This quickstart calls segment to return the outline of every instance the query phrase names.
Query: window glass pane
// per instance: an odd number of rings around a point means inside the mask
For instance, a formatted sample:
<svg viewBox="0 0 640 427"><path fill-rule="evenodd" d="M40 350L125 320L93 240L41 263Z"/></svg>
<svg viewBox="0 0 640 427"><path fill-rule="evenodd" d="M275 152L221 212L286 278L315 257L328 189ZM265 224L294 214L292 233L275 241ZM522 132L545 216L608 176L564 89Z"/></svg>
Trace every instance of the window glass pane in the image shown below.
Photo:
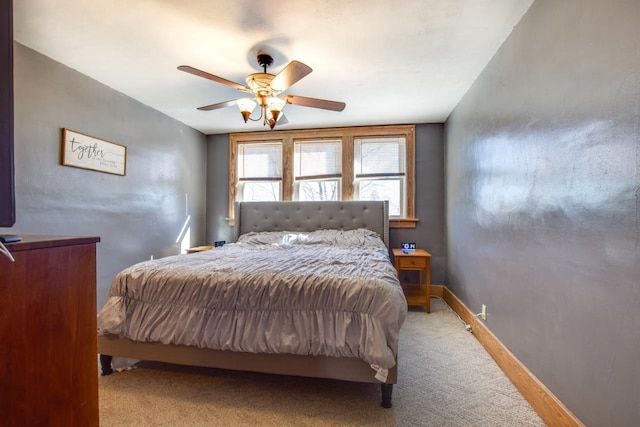
<svg viewBox="0 0 640 427"><path fill-rule="evenodd" d="M281 181L246 181L240 184L242 199L241 201L279 201L281 198L281 193L280 189L281 185Z"/></svg>
<svg viewBox="0 0 640 427"><path fill-rule="evenodd" d="M390 173L401 174L405 173L406 165L405 157L406 155L406 145L405 138L371 138L369 139L359 138L355 140L355 175L372 174L386 174Z"/></svg>
<svg viewBox="0 0 640 427"><path fill-rule="evenodd" d="M255 178L282 178L282 143L251 143L249 144L238 144L237 163L238 179Z"/></svg>
<svg viewBox="0 0 640 427"><path fill-rule="evenodd" d="M389 200L389 216L403 216L403 195L404 179L398 178L396 179L363 179L357 181L358 200Z"/></svg>
<svg viewBox="0 0 640 427"><path fill-rule="evenodd" d="M296 178L332 175L341 175L342 144L341 141L299 141L295 142L294 163L294 175Z"/></svg>
<svg viewBox="0 0 640 427"><path fill-rule="evenodd" d="M307 201L340 200L339 181L337 180L317 180L315 181L312 180L308 181L299 181L297 189L296 200Z"/></svg>

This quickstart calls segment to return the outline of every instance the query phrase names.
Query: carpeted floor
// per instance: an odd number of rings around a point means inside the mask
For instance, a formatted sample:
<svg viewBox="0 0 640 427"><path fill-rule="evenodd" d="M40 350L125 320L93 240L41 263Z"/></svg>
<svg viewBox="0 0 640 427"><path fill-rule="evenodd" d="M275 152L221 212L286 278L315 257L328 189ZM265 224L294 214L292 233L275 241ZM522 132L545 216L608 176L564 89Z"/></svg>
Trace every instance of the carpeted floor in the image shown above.
<svg viewBox="0 0 640 427"><path fill-rule="evenodd" d="M393 392L393 408L385 409L380 406L380 385L197 368L145 362L135 369L100 378L99 388L100 410L100 425L106 426L545 426L541 420L450 308L441 299L432 299L432 313L411 309L402 328L399 357L399 378Z"/></svg>

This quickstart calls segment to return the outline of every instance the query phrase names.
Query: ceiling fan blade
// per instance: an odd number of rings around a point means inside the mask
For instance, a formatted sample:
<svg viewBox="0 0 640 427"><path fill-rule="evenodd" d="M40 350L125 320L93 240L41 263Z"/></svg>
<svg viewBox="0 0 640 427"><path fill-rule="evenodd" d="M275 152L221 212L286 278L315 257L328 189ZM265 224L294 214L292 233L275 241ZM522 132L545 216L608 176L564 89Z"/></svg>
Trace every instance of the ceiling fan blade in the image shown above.
<svg viewBox="0 0 640 427"><path fill-rule="evenodd" d="M272 88L278 91L284 91L307 75L312 72L312 68L296 60L292 61L282 70L275 76L271 83Z"/></svg>
<svg viewBox="0 0 640 427"><path fill-rule="evenodd" d="M202 111L209 111L228 107L237 105L237 100L231 100L229 101L223 102L209 105L201 107L196 108Z"/></svg>
<svg viewBox="0 0 640 427"><path fill-rule="evenodd" d="M305 97L293 95L284 95L282 98L289 104L309 107L329 110L336 111L343 111L346 105L344 102L340 102L320 99L314 98Z"/></svg>
<svg viewBox="0 0 640 427"><path fill-rule="evenodd" d="M219 83L223 84L242 91L247 91L247 88L243 85L223 78L189 66L185 65L177 66L178 70L179 70Z"/></svg>

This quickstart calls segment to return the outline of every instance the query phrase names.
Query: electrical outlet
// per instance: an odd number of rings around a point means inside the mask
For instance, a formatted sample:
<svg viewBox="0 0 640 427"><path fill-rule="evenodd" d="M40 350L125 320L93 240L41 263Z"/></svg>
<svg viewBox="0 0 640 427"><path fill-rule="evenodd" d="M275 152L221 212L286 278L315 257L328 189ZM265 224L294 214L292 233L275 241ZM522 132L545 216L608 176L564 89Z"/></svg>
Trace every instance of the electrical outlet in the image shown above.
<svg viewBox="0 0 640 427"><path fill-rule="evenodd" d="M482 305L482 310L481 314L482 320L486 321L487 319L487 306L483 304Z"/></svg>

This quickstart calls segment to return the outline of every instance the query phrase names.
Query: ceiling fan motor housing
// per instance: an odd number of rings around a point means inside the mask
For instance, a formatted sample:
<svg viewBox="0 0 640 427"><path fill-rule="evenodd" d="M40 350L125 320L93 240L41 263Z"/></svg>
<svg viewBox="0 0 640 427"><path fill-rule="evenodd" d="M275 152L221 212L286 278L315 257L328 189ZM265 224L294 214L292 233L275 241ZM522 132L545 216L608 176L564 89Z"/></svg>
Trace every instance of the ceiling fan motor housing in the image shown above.
<svg viewBox="0 0 640 427"><path fill-rule="evenodd" d="M257 96L261 105L264 105L264 98L273 96L279 92L274 90L271 86L271 82L276 76L266 72L267 68L273 64L273 58L268 54L262 51L257 54L257 61L259 65L263 67L264 73L253 73L246 77L246 83L251 92Z"/></svg>
<svg viewBox="0 0 640 427"><path fill-rule="evenodd" d="M260 97L269 97L274 95L280 92L275 90L271 87L271 83L275 76L275 75L267 73L254 73L249 75L246 79L246 83L251 92Z"/></svg>

